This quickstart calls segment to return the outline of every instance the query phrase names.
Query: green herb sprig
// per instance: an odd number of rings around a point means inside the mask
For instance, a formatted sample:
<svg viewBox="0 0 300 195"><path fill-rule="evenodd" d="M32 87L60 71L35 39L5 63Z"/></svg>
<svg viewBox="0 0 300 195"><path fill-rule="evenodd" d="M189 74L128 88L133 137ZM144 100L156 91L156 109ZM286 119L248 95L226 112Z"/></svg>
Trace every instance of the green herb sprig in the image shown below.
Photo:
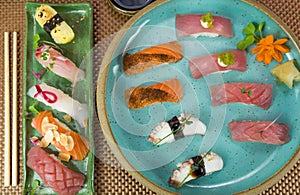
<svg viewBox="0 0 300 195"><path fill-rule="evenodd" d="M58 50L62 53L63 53L63 51L60 47L53 43L48 41L42 40L41 39L39 35L40 34L35 34L33 40L33 49L36 50L40 45L45 44L50 45L54 48Z"/></svg>
<svg viewBox="0 0 300 195"><path fill-rule="evenodd" d="M209 151L205 153L196 165L192 166L189 173L180 183L177 187L178 190L182 185L183 185L186 180L193 172L198 170L200 165L200 164L208 154L210 154L212 149L209 150Z"/></svg>
<svg viewBox="0 0 300 195"><path fill-rule="evenodd" d="M257 27L254 23L250 23L243 29L243 33L246 35L244 39L244 40L241 41L237 43L237 48L243 50L244 50L249 46L255 42L259 42L263 37L262 35L262 31L264 26L264 22L261 22Z"/></svg>
<svg viewBox="0 0 300 195"><path fill-rule="evenodd" d="M191 115L186 119L184 118L180 121L181 123L178 128L167 135L160 140L156 143L153 145L158 145L160 143L168 137L174 134L178 131L182 130L185 126L185 125L189 125L193 123L194 122L188 120L193 116Z"/></svg>

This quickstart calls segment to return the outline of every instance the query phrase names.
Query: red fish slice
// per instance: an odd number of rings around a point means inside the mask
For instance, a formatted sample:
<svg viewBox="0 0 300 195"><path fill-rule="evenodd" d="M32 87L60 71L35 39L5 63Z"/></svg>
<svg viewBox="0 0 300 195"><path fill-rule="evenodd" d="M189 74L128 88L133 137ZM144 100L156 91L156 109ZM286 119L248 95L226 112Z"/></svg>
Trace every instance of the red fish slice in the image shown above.
<svg viewBox="0 0 300 195"><path fill-rule="evenodd" d="M28 151L27 158L27 166L36 172L41 178L47 187L52 188L55 193L62 195L74 195L81 189L83 185L85 180L85 176L80 173L75 172L71 170L65 166L55 157L49 154L39 147L35 146Z"/></svg>
<svg viewBox="0 0 300 195"><path fill-rule="evenodd" d="M228 124L232 137L233 140L239 142L260 142L270 144L274 144L281 145L285 143L289 142L290 138L289 133L289 126L285 124L280 123L275 123L268 121L257 121L259 122L251 121L236 121L234 120Z"/></svg>
<svg viewBox="0 0 300 195"><path fill-rule="evenodd" d="M209 74L217 72L228 71L234 70L243 72L246 71L247 66L246 51L238 50L230 50L225 52L230 52L234 54L234 64L229 66L223 67L218 64L218 54L214 54L197 57L191 59L190 62L190 70L192 75L194 79L197 79Z"/></svg>
<svg viewBox="0 0 300 195"><path fill-rule="evenodd" d="M212 28L204 28L201 24L201 18L204 14L187 14L185 15L176 15L176 23L177 35L180 39L181 38L185 36L200 34L201 35L200 33L206 33L203 35L207 35L208 33L212 33L220 35L229 38L233 36L232 25L231 20L220 16L213 16L214 21L212 23L214 27Z"/></svg>
<svg viewBox="0 0 300 195"><path fill-rule="evenodd" d="M272 86L271 84L267 84L247 83L238 82L236 83L224 84L213 86L210 87L211 99L213 107L214 106L216 106L228 103L238 102L255 105L265 109L267 109L270 107L272 100Z"/></svg>

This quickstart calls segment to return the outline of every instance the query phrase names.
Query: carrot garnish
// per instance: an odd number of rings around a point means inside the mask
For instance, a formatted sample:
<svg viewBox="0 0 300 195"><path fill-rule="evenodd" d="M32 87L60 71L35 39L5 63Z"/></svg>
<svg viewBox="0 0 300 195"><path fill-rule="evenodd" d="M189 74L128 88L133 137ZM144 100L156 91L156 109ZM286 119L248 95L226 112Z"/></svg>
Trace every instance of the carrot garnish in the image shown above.
<svg viewBox="0 0 300 195"><path fill-rule="evenodd" d="M266 64L270 64L272 60L273 59L274 59L279 62L282 62L283 58L282 53L286 53L290 52L290 50L287 46L283 45L285 43L289 40L285 38L281 39L279 39L274 42L274 38L272 34L264 38L259 41L257 46L253 48L252 53L252 54L257 53L256 60L260 62L262 61Z"/></svg>

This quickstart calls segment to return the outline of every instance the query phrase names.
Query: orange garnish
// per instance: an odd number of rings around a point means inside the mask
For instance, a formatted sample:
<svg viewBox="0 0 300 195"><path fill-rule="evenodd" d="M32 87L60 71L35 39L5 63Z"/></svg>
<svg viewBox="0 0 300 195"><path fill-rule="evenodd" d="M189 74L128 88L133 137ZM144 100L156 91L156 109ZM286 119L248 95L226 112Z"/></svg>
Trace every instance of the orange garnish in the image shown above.
<svg viewBox="0 0 300 195"><path fill-rule="evenodd" d="M283 59L282 53L286 53L290 52L290 48L286 47L288 46L282 45L288 41L288 39L284 38L283 39L279 39L274 42L274 38L273 35L268 35L268 36L262 39L258 42L258 46L254 47L252 51L252 54L257 53L256 60L260 62L263 61L264 61L265 64L270 64L272 60L273 59L274 59L279 62L281 62Z"/></svg>

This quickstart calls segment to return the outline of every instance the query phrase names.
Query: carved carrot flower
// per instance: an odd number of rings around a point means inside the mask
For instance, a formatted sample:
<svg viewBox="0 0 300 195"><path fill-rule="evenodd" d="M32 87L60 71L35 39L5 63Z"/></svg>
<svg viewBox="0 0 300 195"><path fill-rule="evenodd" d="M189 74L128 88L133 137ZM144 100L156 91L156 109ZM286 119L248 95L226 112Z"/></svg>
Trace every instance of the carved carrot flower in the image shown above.
<svg viewBox="0 0 300 195"><path fill-rule="evenodd" d="M268 36L262 39L257 43L258 45L252 49L252 54L257 53L256 58L256 60L260 62L263 61L266 65L271 63L272 59L274 59L279 62L281 62L283 59L282 53L286 53L290 52L290 50L287 46L283 45L285 43L289 40L285 38L281 39L279 39L274 42L274 38L273 35L268 35Z"/></svg>

